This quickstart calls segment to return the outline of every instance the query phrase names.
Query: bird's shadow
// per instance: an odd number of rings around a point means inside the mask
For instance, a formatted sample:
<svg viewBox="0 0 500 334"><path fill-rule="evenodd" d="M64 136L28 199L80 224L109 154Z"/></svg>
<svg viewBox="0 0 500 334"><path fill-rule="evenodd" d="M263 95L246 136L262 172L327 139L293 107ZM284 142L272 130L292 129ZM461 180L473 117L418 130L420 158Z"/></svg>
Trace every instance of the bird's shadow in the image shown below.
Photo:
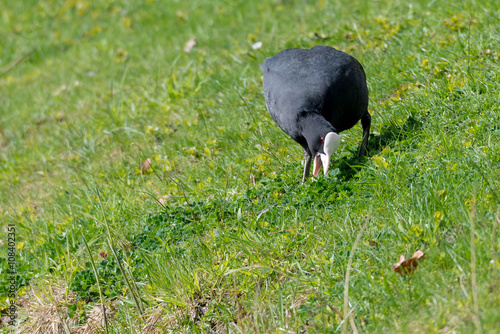
<svg viewBox="0 0 500 334"><path fill-rule="evenodd" d="M339 169L337 176L343 182L348 181L365 166L369 159L371 157L377 154L386 147L392 143L403 141L409 137L415 135L415 132L421 128L423 123L412 115L410 115L403 124L399 124L392 122L384 125L380 134L370 134L365 156L358 157L359 147L352 157L350 158L339 160L337 165L335 167Z"/></svg>

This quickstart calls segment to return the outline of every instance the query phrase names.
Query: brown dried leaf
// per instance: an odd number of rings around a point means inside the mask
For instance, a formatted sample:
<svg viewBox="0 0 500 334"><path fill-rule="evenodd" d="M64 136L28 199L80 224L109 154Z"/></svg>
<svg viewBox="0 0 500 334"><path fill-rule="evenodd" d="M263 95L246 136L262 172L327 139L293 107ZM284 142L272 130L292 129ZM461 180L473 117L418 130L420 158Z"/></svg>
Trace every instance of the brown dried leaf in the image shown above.
<svg viewBox="0 0 500 334"><path fill-rule="evenodd" d="M413 254L412 258L416 259L420 259L420 258L424 257L424 254L422 250L418 250Z"/></svg>
<svg viewBox="0 0 500 334"><path fill-rule="evenodd" d="M142 174L145 174L147 170L149 170L151 168L151 164L152 162L150 158L148 158L143 162L142 162L140 166Z"/></svg>
<svg viewBox="0 0 500 334"><path fill-rule="evenodd" d="M184 52L189 53L191 52L193 48L197 45L197 41L196 38L192 37L186 43L184 47Z"/></svg>
<svg viewBox="0 0 500 334"><path fill-rule="evenodd" d="M108 255L107 252L104 252L102 251L98 254L104 259L106 259Z"/></svg>
<svg viewBox="0 0 500 334"><path fill-rule="evenodd" d="M411 273L417 268L418 264L417 260L421 259L425 256L422 250L419 250L415 252L411 258L405 259L405 255L401 255L399 261L395 264L392 266L392 270L400 274L401 275L406 275Z"/></svg>

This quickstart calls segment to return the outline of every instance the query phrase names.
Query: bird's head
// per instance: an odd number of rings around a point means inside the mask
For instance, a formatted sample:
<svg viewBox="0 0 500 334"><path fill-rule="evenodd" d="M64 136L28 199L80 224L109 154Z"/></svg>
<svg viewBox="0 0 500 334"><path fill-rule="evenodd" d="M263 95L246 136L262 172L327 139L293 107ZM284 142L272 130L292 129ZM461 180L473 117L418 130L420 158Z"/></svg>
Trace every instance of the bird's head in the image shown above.
<svg viewBox="0 0 500 334"><path fill-rule="evenodd" d="M324 137L320 137L319 142L314 145L316 149L315 151L314 147L311 151L314 159L313 162L313 174L316 178L322 166L323 168L325 176L328 171L330 158L336 151L340 145L340 137L337 133L333 132L328 132Z"/></svg>

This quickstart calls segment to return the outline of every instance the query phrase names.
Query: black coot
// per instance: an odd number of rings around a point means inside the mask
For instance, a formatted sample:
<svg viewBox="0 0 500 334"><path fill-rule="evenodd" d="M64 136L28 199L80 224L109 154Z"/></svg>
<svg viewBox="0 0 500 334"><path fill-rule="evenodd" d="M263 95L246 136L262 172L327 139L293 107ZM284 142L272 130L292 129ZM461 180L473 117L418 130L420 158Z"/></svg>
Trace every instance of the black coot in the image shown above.
<svg viewBox="0 0 500 334"><path fill-rule="evenodd" d="M326 175L331 155L336 151L340 144L340 132L352 128L360 119L363 127L363 137L359 155L365 155L371 121L371 117L367 109L368 105L368 92L364 70L360 63L353 57L343 52L327 46L317 46L310 49L287 49L282 51L275 56L267 58L260 67L263 73L263 86L267 109L272 118L283 131L289 135L304 148L305 156L305 163L303 177L303 183L307 178L310 170L311 158L314 157L313 176L317 176L322 165Z"/></svg>

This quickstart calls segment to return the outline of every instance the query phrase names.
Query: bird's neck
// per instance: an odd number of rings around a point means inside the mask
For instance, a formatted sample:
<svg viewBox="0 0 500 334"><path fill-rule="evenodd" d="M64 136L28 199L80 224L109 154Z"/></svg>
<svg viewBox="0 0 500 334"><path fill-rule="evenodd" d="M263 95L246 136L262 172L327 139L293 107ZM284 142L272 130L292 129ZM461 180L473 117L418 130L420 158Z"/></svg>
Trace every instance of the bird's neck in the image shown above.
<svg viewBox="0 0 500 334"><path fill-rule="evenodd" d="M327 133L332 132L338 133L337 131L323 116L318 113L307 113L299 120L299 124L302 131L302 135L309 143L314 140L318 137L324 137Z"/></svg>

